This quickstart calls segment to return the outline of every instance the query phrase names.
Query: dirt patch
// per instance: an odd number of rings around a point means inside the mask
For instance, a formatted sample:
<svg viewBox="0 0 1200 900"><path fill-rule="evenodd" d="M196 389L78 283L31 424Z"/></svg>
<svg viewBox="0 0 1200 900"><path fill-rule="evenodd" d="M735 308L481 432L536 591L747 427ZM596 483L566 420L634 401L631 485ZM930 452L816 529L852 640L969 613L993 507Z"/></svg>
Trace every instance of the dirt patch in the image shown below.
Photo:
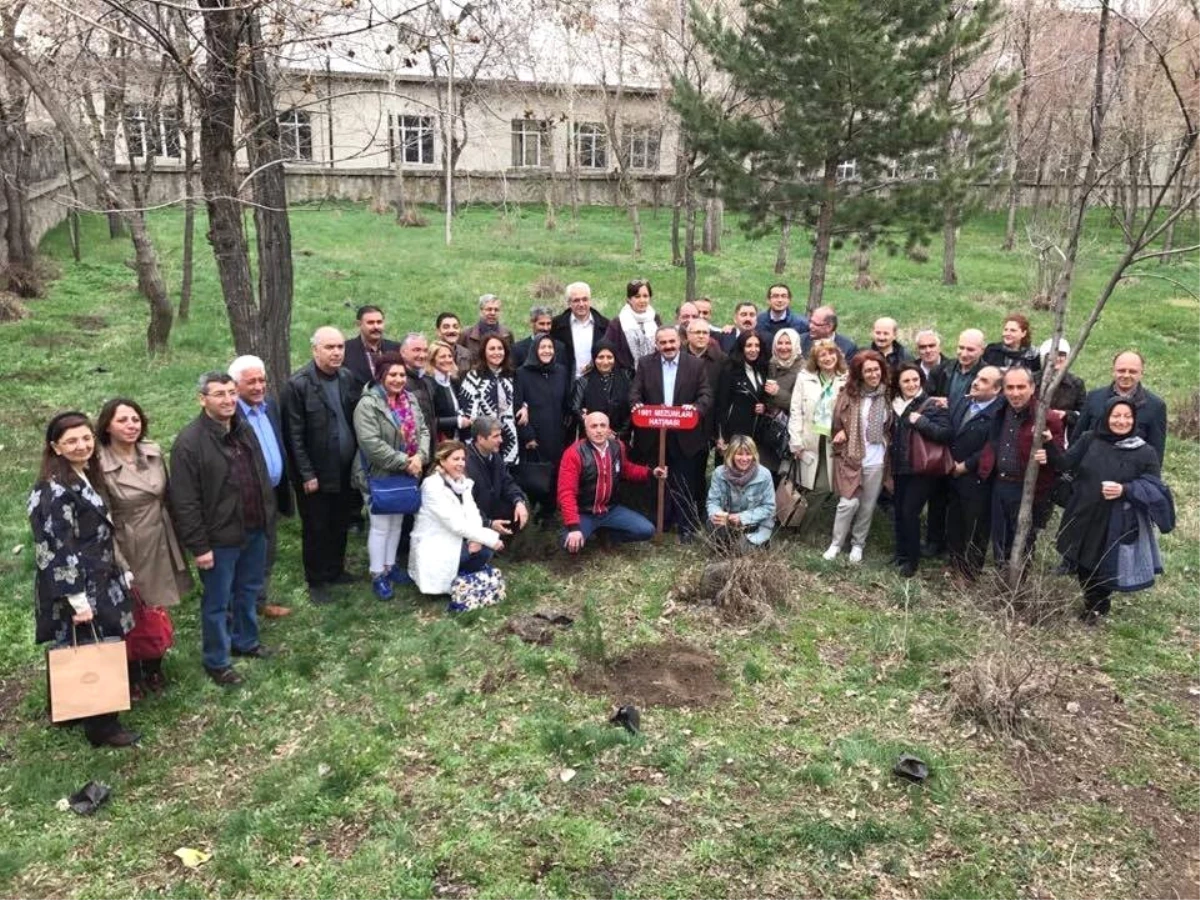
<svg viewBox="0 0 1200 900"><path fill-rule="evenodd" d="M108 322L104 317L92 315L74 315L69 317L69 321L76 327L86 332L97 332L102 330L108 326Z"/></svg>
<svg viewBox="0 0 1200 900"><path fill-rule="evenodd" d="M0 322L18 321L29 315L28 309L17 295L7 291L0 291Z"/></svg>
<svg viewBox="0 0 1200 900"><path fill-rule="evenodd" d="M712 653L683 642L669 641L663 643L641 646L604 666L592 666L581 671L573 679L576 687L583 692L606 695L615 702L636 704L647 707L699 707L708 706L728 699L731 691L719 680L720 662Z"/></svg>
<svg viewBox="0 0 1200 900"><path fill-rule="evenodd" d="M355 852L370 830L370 823L363 821L352 820L338 823L327 832L307 841L310 846L319 845L323 847L331 859L342 861L349 859Z"/></svg>
<svg viewBox="0 0 1200 900"><path fill-rule="evenodd" d="M25 726L17 712L31 688L29 679L12 678L0 682L0 761L8 751L5 745L5 740L10 734L18 731Z"/></svg>

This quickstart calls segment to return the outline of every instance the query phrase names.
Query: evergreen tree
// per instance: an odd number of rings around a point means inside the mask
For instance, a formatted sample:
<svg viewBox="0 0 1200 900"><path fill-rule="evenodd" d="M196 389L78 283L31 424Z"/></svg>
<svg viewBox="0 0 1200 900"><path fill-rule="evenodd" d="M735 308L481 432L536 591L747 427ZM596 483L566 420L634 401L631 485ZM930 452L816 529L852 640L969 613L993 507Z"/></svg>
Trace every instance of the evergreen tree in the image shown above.
<svg viewBox="0 0 1200 900"><path fill-rule="evenodd" d="M848 234L868 242L903 235L911 246L940 221L941 208L933 179L926 178L926 159L940 150L948 130L962 123L962 112L937 102L938 76L952 54L974 54L986 41L984 28L947 27L957 13L952 0L743 0L738 23L695 10L694 26L698 39L744 100L739 113L731 115L685 81L676 80L674 101L687 138L705 158L729 205L749 213L746 227L762 232L787 215L814 228L814 250L808 300L810 310L821 304L830 247ZM990 0L971 9L958 9L964 21L991 14Z"/></svg>

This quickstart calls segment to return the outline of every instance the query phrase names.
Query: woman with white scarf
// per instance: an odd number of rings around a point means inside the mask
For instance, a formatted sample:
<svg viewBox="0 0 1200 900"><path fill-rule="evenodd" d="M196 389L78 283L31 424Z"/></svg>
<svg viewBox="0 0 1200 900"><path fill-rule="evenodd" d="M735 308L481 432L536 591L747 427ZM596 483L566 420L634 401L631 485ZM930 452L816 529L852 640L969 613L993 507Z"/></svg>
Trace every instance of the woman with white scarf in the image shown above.
<svg viewBox="0 0 1200 900"><path fill-rule="evenodd" d="M876 502L883 488L892 488L888 448L895 419L888 395L888 374L886 361L874 349L857 352L850 365L849 377L835 404L831 424L834 452L834 491L839 497L830 545L823 555L826 560L836 559L848 536L852 542L848 561L855 564L861 562Z"/></svg>
<svg viewBox="0 0 1200 900"><path fill-rule="evenodd" d="M614 346L618 367L632 375L638 360L656 351L655 336L661 320L651 305L652 289L648 280L636 279L628 283L626 304L617 316L612 319L605 334L605 339Z"/></svg>
<svg viewBox="0 0 1200 900"><path fill-rule="evenodd" d="M408 572L422 594L447 594L456 576L484 569L494 554L504 549L501 535L493 529L485 527L472 493L473 481L466 477L466 446L458 441L444 441L438 445L434 457L436 465L433 472L422 483L421 504L412 533Z"/></svg>

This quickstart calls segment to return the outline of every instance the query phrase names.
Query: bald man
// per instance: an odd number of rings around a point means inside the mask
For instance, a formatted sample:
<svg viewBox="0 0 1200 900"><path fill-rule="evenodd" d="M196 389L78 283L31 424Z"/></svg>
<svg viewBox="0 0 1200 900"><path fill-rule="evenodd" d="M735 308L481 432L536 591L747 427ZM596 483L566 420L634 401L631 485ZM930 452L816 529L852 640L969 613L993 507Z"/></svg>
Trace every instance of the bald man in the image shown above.
<svg viewBox="0 0 1200 900"><path fill-rule="evenodd" d="M983 367L982 358L986 343L984 333L978 329L966 329L958 337L955 361L943 365L935 374L927 386L927 391L931 396L945 398L947 405L952 408L957 401L969 393L977 375Z"/></svg>
<svg viewBox="0 0 1200 900"><path fill-rule="evenodd" d="M895 319L888 317L883 317L876 320L873 326L873 338L871 347L882 355L886 361L890 372L895 372L899 365L913 359L910 353L897 339L898 324Z"/></svg>
<svg viewBox="0 0 1200 900"><path fill-rule="evenodd" d="M838 332L838 316L832 306L820 306L812 312L808 320L808 332L801 331L801 351L804 358L809 355L813 340L833 340L842 353L847 365L859 349L853 340Z"/></svg>
<svg viewBox="0 0 1200 900"><path fill-rule="evenodd" d="M347 534L352 516L362 499L350 485L350 471L357 449L352 413L359 398L359 387L353 375L344 367L345 343L342 333L333 327L321 327L311 337L312 360L291 376L283 394L285 436L302 528L302 555L311 602L322 604L332 601L329 586L353 581L344 568Z"/></svg>
<svg viewBox="0 0 1200 900"><path fill-rule="evenodd" d="M1120 396L1133 402L1136 412L1136 434L1155 449L1161 462L1164 458L1167 429L1167 411L1164 401L1143 386L1144 358L1136 351L1130 350L1118 353L1113 360L1111 385L1089 392L1072 435L1072 441L1078 440L1084 432L1095 428L1103 421L1106 404L1113 396Z"/></svg>

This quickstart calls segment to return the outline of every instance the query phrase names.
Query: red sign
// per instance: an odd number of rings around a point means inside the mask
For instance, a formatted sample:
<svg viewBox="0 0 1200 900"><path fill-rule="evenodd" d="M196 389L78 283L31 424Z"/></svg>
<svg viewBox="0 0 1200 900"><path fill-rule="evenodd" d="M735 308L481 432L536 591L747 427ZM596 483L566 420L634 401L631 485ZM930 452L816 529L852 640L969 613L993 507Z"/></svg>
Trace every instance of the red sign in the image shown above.
<svg viewBox="0 0 1200 900"><path fill-rule="evenodd" d="M662 405L644 405L632 410L632 421L635 426L643 428L678 430L693 430L699 425L701 418L699 411L693 408Z"/></svg>

